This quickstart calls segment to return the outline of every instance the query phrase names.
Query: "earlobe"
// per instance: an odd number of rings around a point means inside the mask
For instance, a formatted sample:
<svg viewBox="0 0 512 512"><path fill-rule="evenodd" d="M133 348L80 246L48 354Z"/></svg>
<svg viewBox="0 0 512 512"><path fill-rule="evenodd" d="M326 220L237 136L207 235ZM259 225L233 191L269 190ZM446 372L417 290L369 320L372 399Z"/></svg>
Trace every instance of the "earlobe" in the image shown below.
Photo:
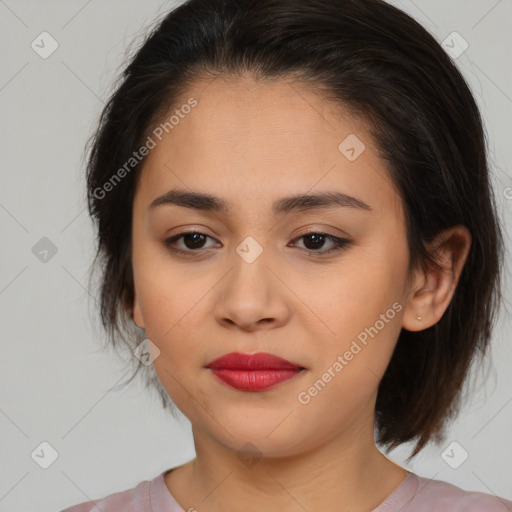
<svg viewBox="0 0 512 512"><path fill-rule="evenodd" d="M410 331L419 331L427 328L435 324L439 321L450 304L463 268L467 258L471 244L471 236L468 229L464 226L456 226L444 231L432 242L427 247L440 268L429 264L427 269L417 270L407 301L402 323L403 328Z"/></svg>

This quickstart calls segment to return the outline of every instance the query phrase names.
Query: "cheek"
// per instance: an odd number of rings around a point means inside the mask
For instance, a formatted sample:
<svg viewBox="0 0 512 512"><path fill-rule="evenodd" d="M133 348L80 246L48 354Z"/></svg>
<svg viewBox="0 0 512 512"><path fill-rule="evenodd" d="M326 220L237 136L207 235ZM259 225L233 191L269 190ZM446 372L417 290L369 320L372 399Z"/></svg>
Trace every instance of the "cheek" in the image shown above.
<svg viewBox="0 0 512 512"><path fill-rule="evenodd" d="M198 317L198 302L202 296L196 293L188 295L177 290L173 292L166 288L158 288L152 287L145 296L143 293L142 304L146 336L160 349L160 357L155 360L155 367L162 365L173 375L177 376L187 368L196 367L202 363L201 350L208 342L199 336L201 321Z"/></svg>
<svg viewBox="0 0 512 512"><path fill-rule="evenodd" d="M371 251L367 248L345 260L345 266L329 279L323 294L317 296L318 304L312 305L332 331L326 336L315 338L316 350L316 365L309 384L321 388L322 399L312 400L327 407L330 400L344 402L347 407L357 407L374 395L388 365L401 329L401 320L404 309L401 292L405 277L404 262L399 261L402 257L400 246L396 246L396 252L384 246Z"/></svg>
<svg viewBox="0 0 512 512"><path fill-rule="evenodd" d="M324 329L326 334L318 343L341 347L350 344L350 340L376 323L381 327L380 316L385 315L385 326L382 330L386 337L390 325L397 323L402 297L403 284L405 277L403 268L395 256L388 254L385 248L377 248L373 250L356 250L328 275L323 277L316 288L310 287L305 294L307 305L317 314L316 323Z"/></svg>
<svg viewBox="0 0 512 512"><path fill-rule="evenodd" d="M180 265L173 265L170 256L154 242L147 241L145 246L141 245L133 250L133 269L137 298L146 327L146 334L151 333L155 339L165 343L166 339L173 336L173 333L193 324L201 305L207 297L205 296L214 283L210 283L207 275L197 273L195 277L192 272L184 272Z"/></svg>
<svg viewBox="0 0 512 512"><path fill-rule="evenodd" d="M204 298L205 292L179 279L177 273L165 271L156 265L141 266L134 268L136 276L138 299L145 326L145 336L158 347L160 353L153 363L160 382L178 408L184 407L191 396L184 392L183 385L188 390L191 384L187 373L193 367L197 370L201 363L201 352L204 342L197 334L198 324L198 310ZM195 396L202 391L198 389L190 390Z"/></svg>
<svg viewBox="0 0 512 512"><path fill-rule="evenodd" d="M389 363L400 331L399 306L383 311L386 320L374 319L375 315L369 314L367 323L363 318L352 319L345 317L355 334L337 337L337 343L328 347L319 347L317 352L319 356L310 377L300 391L302 393L298 400L306 415L311 418L321 415L325 418L327 430L329 423L335 429L341 423L347 423L363 411L373 410L375 399L379 384ZM340 323L339 330L345 329ZM328 415L324 414L326 410L330 411Z"/></svg>
<svg viewBox="0 0 512 512"><path fill-rule="evenodd" d="M163 387L176 406L189 417L194 414L195 408L191 406L191 395L197 403L202 404L208 401L203 398L203 387L201 383L201 365L207 362L202 360L205 343L197 333L200 322L197 317L197 311L194 307L204 294L184 292L173 283L160 279L153 281L149 280L145 282L145 287L142 292L142 304L146 336L160 349L160 354L153 362L155 371Z"/></svg>

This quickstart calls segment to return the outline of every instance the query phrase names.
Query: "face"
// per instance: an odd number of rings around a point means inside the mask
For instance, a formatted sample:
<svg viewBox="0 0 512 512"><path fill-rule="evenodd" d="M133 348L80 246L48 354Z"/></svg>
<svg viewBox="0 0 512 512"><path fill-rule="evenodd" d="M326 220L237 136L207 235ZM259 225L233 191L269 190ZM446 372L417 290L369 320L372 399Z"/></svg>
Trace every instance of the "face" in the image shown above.
<svg viewBox="0 0 512 512"><path fill-rule="evenodd" d="M250 441L264 454L289 455L310 449L334 438L364 431L373 433L373 413L378 385L392 354L400 329L405 302L408 252L402 203L363 123L303 86L283 80L263 85L248 77L195 83L179 105L194 97L198 105L180 110L179 122L158 137L145 162L133 204L133 266L135 287L134 320L160 352L153 364L164 389L196 429L227 447L238 450ZM259 390L236 389L218 378L207 364L232 351L247 354L266 352L295 363L304 369L270 388ZM153 202L171 191L206 194L225 201L226 210L188 206L163 199ZM321 206L318 200L282 202L285 197L336 193L345 200Z"/></svg>

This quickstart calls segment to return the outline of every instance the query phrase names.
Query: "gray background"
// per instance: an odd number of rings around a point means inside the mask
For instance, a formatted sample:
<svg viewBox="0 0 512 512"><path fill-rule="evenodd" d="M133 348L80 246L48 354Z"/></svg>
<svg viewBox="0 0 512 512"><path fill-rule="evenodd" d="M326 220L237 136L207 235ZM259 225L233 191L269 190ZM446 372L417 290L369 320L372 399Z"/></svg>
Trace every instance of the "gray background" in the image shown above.
<svg viewBox="0 0 512 512"><path fill-rule="evenodd" d="M127 376L125 363L110 352L101 352L99 327L92 320L96 303L87 290L87 272L93 256L93 230L85 208L83 148L134 40L137 45L149 25L173 6L174 2L120 0L60 1L0 0L0 67L1 155L0 221L2 232L0 299L3 356L0 360L0 512L51 511L129 488L195 456L188 419L179 422L162 411L160 403L135 380L124 392L110 389ZM485 119L495 188L509 252L512 196L512 157L510 135L512 112L512 71L511 66L512 0L403 1L394 3L419 20L441 42L456 30L469 44L468 48L456 61L472 87ZM450 428L445 444L426 448L411 465L405 465L408 445L394 451L389 456L422 476L448 481L466 489L482 491L512 499L512 411L510 270L506 268L506 303L493 339L490 375ZM43 30L49 32L60 46L51 56L43 60L30 46ZM441 454L454 440L470 454L456 470L448 465ZM58 458L45 470L30 455L45 440L58 452ZM32 251L44 236L52 241L58 251L43 263ZM482 382L482 374L475 374L476 382Z"/></svg>

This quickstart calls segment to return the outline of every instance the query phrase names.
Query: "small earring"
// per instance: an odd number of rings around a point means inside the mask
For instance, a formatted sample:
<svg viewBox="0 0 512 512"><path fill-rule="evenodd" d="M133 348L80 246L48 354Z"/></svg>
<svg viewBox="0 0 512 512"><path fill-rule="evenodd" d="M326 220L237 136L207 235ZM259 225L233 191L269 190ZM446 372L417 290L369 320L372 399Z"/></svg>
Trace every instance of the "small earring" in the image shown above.
<svg viewBox="0 0 512 512"><path fill-rule="evenodd" d="M421 316L417 316L417 320L421 321L422 319L422 317Z"/></svg>

